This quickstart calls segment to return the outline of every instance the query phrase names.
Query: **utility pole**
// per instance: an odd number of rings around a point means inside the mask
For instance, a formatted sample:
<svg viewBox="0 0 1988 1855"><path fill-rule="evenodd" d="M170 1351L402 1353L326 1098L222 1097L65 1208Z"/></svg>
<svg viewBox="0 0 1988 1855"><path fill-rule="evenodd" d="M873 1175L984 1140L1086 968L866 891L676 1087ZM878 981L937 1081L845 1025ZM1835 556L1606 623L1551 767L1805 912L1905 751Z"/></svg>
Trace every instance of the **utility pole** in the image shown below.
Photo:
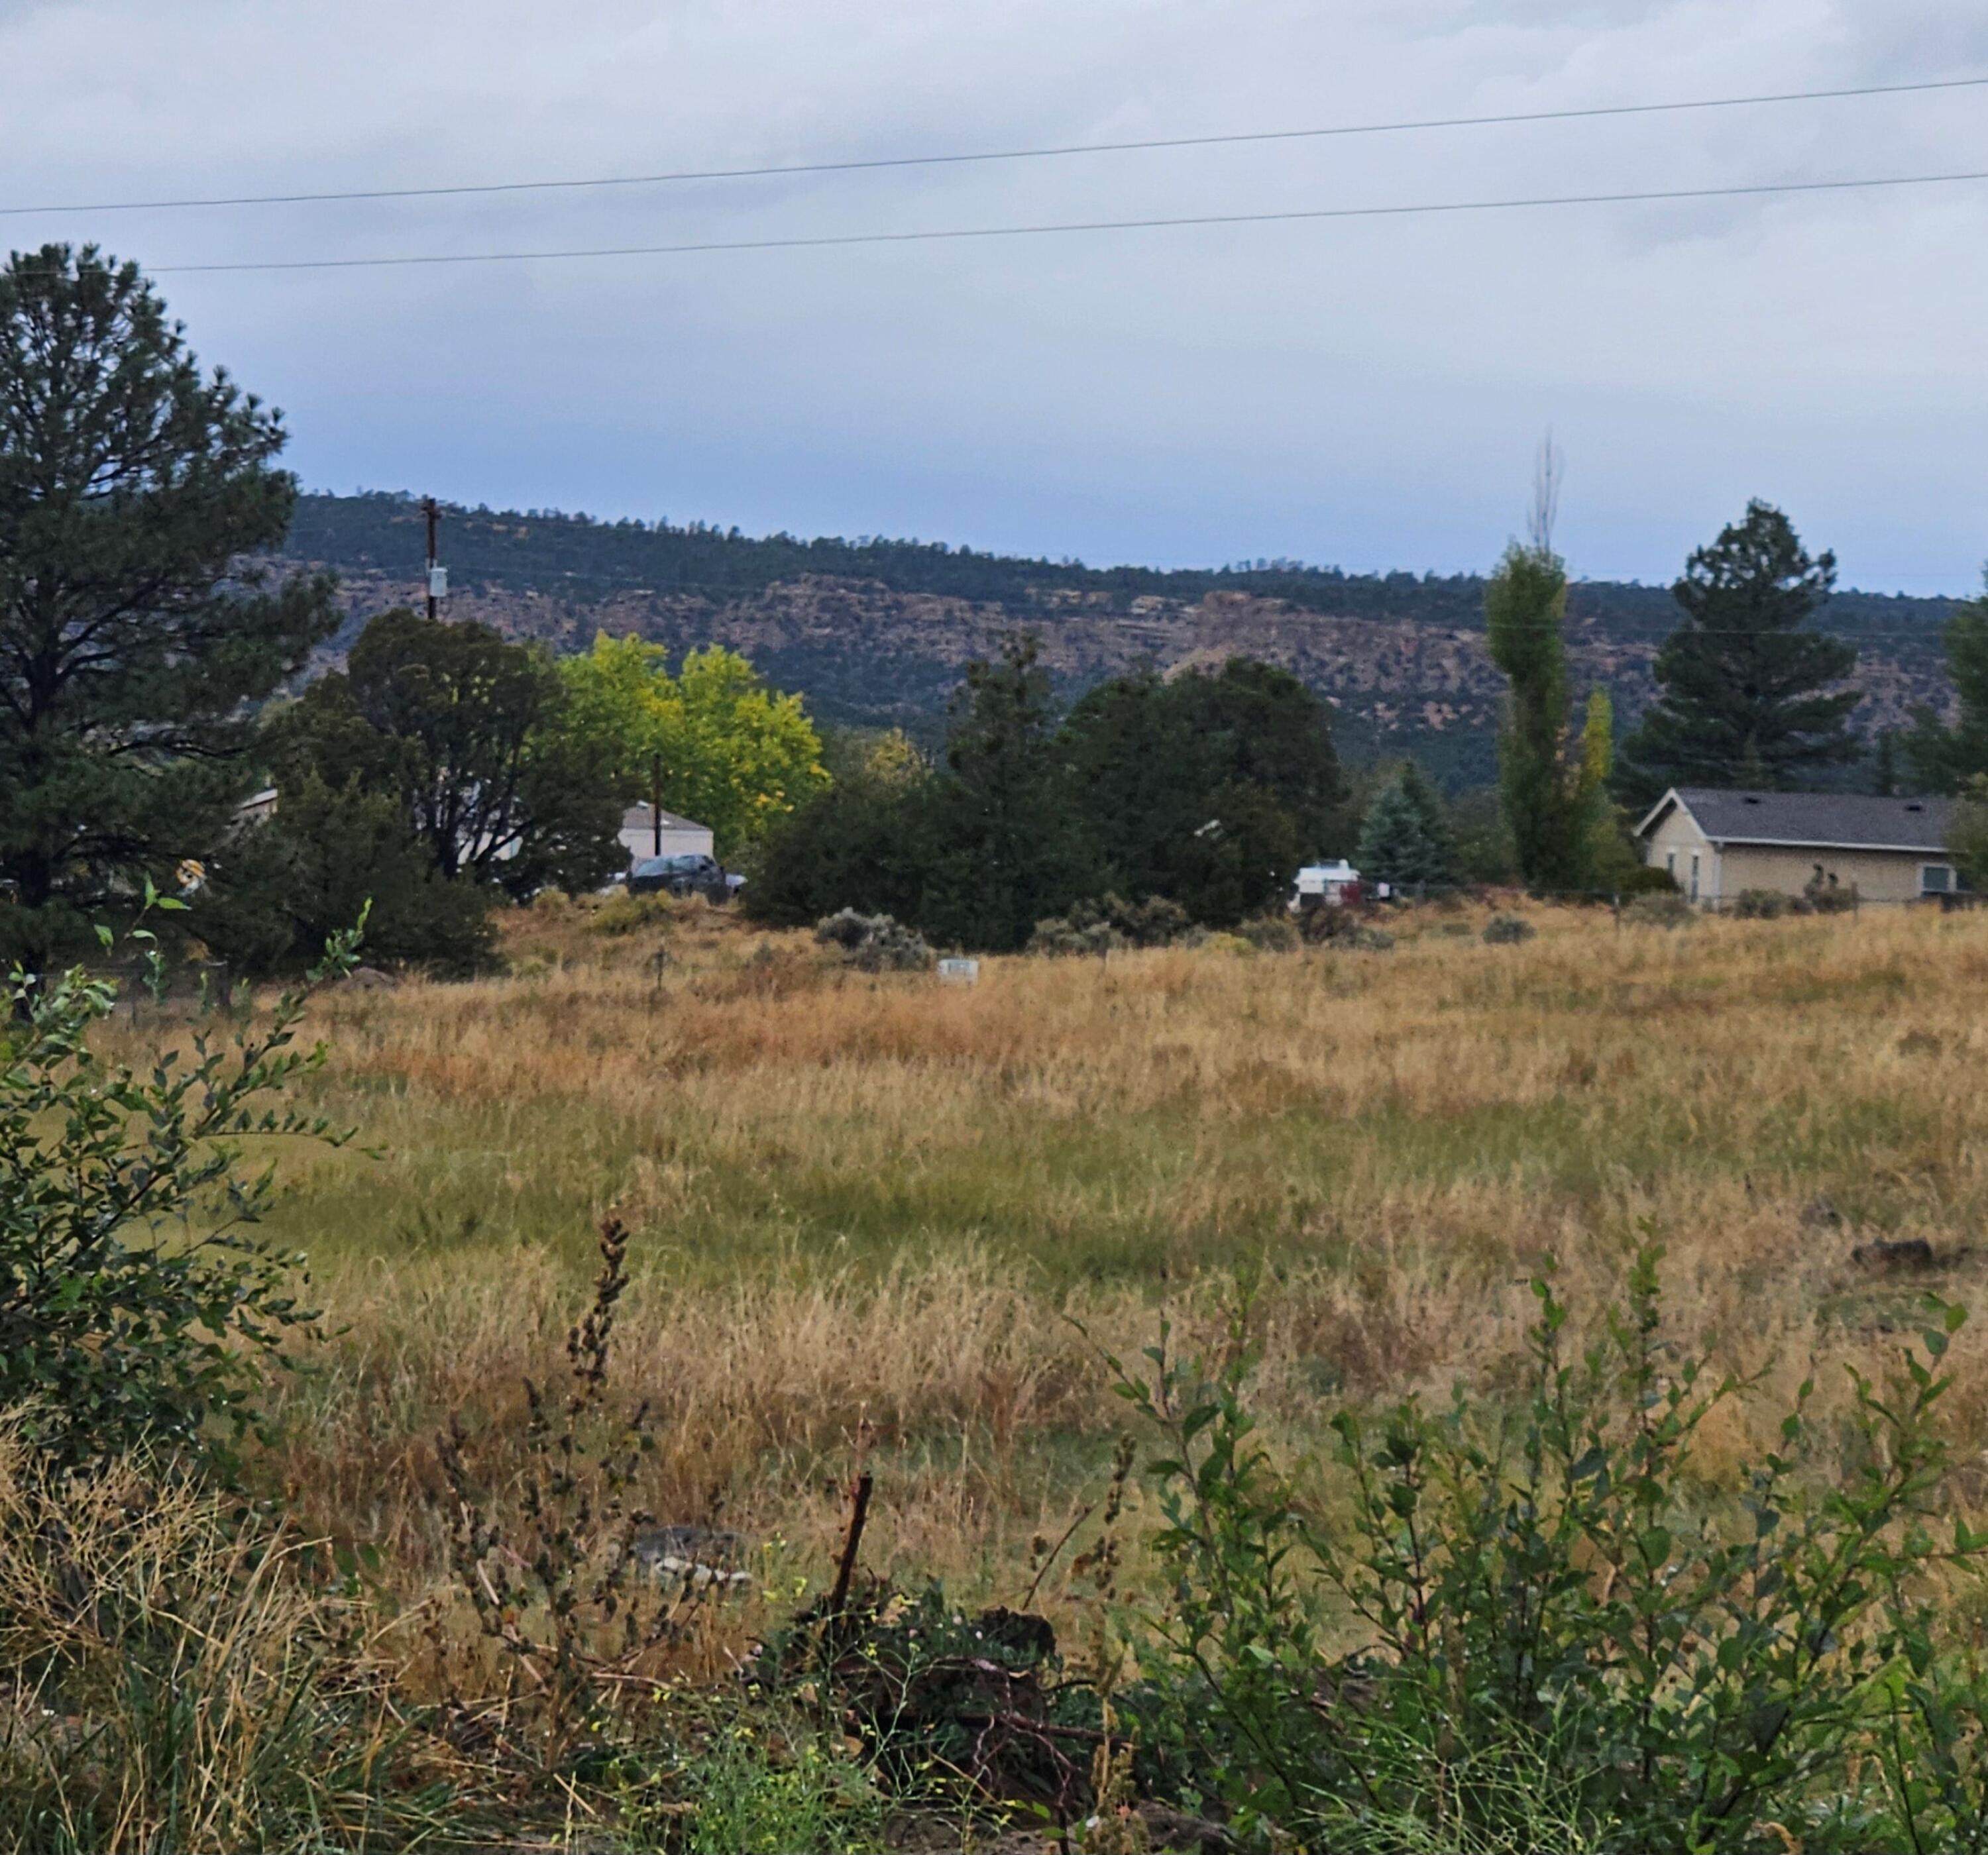
<svg viewBox="0 0 1988 1855"><path fill-rule="evenodd" d="M431 495L423 499L421 507L425 517L427 542L426 583L426 613L431 621L438 618L439 600L446 596L448 587L447 569L438 564L438 535L440 511L435 499Z"/></svg>

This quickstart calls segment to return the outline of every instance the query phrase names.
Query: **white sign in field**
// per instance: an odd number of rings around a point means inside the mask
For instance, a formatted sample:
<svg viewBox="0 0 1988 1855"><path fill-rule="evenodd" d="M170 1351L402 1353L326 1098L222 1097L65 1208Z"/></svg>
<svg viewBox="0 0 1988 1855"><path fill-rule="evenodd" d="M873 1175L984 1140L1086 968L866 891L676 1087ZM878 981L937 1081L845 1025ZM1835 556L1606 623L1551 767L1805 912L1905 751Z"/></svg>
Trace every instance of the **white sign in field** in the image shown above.
<svg viewBox="0 0 1988 1855"><path fill-rule="evenodd" d="M971 985L977 983L980 963L976 958L947 958L938 960L937 970L939 980L944 983Z"/></svg>

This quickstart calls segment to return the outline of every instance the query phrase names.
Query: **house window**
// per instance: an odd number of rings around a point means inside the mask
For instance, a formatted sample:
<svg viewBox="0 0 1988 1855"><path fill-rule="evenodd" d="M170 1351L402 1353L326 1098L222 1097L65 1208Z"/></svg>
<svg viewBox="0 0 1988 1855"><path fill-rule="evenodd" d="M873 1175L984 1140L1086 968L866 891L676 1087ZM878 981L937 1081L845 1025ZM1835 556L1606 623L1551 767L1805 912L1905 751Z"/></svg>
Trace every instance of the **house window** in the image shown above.
<svg viewBox="0 0 1988 1855"><path fill-rule="evenodd" d="M1676 871L1677 852L1674 850L1666 852L1665 862L1666 873L1675 880Z"/></svg>
<svg viewBox="0 0 1988 1855"><path fill-rule="evenodd" d="M1691 856L1689 895L1690 901L1696 903L1699 897L1700 854L1694 852Z"/></svg>
<svg viewBox="0 0 1988 1855"><path fill-rule="evenodd" d="M1938 864L1926 864L1920 867L1920 890L1924 894L1940 894L1951 892L1954 889L1953 873L1950 867Z"/></svg>

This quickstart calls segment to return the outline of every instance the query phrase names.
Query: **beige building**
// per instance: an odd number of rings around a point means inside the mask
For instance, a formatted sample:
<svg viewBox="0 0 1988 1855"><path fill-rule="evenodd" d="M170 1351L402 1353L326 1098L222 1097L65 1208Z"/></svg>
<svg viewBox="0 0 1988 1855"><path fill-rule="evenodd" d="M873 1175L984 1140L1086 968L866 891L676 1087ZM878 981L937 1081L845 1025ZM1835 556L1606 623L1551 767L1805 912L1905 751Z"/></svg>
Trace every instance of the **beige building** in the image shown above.
<svg viewBox="0 0 1988 1855"><path fill-rule="evenodd" d="M660 856L714 854L714 835L712 828L664 809L658 813L646 803L638 803L625 809L619 838L633 860Z"/></svg>
<svg viewBox="0 0 1988 1855"><path fill-rule="evenodd" d="M1954 893L1961 885L1946 841L1954 802L1942 799L1882 798L1867 796L1675 788L1668 790L1635 828L1646 863L1668 870L1685 897L1703 906L1718 907L1750 888L1798 895L1813 881L1844 891L1854 887L1861 901L1898 904Z"/></svg>

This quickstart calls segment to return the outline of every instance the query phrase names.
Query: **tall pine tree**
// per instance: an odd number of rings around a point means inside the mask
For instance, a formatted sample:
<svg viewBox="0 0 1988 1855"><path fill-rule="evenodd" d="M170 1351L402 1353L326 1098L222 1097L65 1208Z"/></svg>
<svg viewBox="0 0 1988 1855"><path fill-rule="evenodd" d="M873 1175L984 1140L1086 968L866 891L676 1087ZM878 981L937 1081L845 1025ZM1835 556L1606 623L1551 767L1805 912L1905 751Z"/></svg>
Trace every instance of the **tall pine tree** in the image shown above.
<svg viewBox="0 0 1988 1855"><path fill-rule="evenodd" d="M1906 752L1917 780L1926 790L1942 793L1959 792L1979 776L1988 775L1988 590L1981 596L1963 605L1946 624L1943 635L1949 675L1957 698L1955 723L1949 727L1929 708L1915 711L1914 728L1905 738Z"/></svg>
<svg viewBox="0 0 1988 1855"><path fill-rule="evenodd" d="M940 942L1002 952L1021 947L1037 921L1063 911L1081 890L1087 860L1080 850L1078 828L1057 799L1051 749L1056 721L1051 681L1033 634L1006 640L999 662L973 661L955 697L944 772L934 789L932 811L942 852L926 876L919 925Z"/></svg>
<svg viewBox="0 0 1988 1855"><path fill-rule="evenodd" d="M1694 551L1672 592L1686 619L1661 649L1654 668L1661 695L1622 747L1617 764L1616 790L1630 804L1650 804L1671 786L1794 789L1856 757L1858 746L1845 724L1859 694L1838 688L1855 669L1856 650L1844 642L1801 628L1827 599L1835 580L1833 555L1810 558L1783 512L1756 498L1739 524L1727 526L1712 544Z"/></svg>
<svg viewBox="0 0 1988 1855"><path fill-rule="evenodd" d="M245 559L285 539L296 492L294 478L275 465L285 440L279 419L218 370L203 375L157 295L134 265L113 264L92 248L52 245L12 257L0 274L0 884L16 905L0 909L0 953L38 969L151 877L167 888L180 859L206 857L225 835L246 782L253 705L303 664L311 644L334 628L328 582L298 578L271 586Z"/></svg>

